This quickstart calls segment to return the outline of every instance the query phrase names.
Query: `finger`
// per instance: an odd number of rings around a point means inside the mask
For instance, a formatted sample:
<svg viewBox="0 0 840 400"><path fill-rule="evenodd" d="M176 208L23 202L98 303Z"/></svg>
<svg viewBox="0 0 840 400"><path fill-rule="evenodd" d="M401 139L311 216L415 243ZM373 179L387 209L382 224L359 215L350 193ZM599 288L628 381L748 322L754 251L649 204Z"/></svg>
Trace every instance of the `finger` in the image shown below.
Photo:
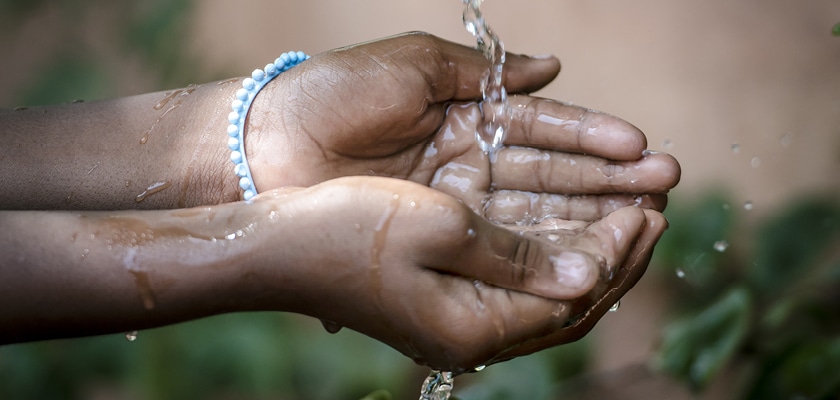
<svg viewBox="0 0 840 400"><path fill-rule="evenodd" d="M416 49L418 55L425 53L426 57L415 57L410 60L415 68L423 71L432 91L432 102L444 102L452 100L472 100L480 97L482 76L489 70L489 62L480 51L424 33L414 32L395 37L390 39L394 48L409 51ZM550 83L560 71L560 61L553 57L545 57L533 58L516 54L506 53L506 61L504 69L504 85L510 93L529 92L535 91Z"/></svg>
<svg viewBox="0 0 840 400"><path fill-rule="evenodd" d="M459 373L471 370L480 365L485 364L497 354L533 337L545 336L567 324L571 308L569 302L551 300L523 293L500 288L475 281L471 284L465 281L454 287L453 293L460 294L457 304L469 304L474 306L468 307L449 307L450 313L442 313L438 310L433 318L448 318L441 324L458 333L450 344L461 343L438 353L445 354L447 358L440 360L430 359L426 360L430 367ZM460 282L464 279L452 277Z"/></svg>
<svg viewBox="0 0 840 400"><path fill-rule="evenodd" d="M459 251L442 251L434 254L423 264L435 269L479 280L492 285L558 300L573 299L589 292L598 280L602 271L608 271L622 260L627 248L634 240L644 219L643 213L635 207L627 207L587 227L580 240L557 243L519 234L492 224L475 215L471 240L451 244L458 247Z"/></svg>
<svg viewBox="0 0 840 400"><path fill-rule="evenodd" d="M491 165L493 178L492 187L500 189L569 194L637 193L666 193L678 183L680 176L680 168L678 162L670 154L654 152L647 153L632 161L612 161L607 159L582 155L553 152L531 148L515 147L501 150L496 161Z"/></svg>
<svg viewBox="0 0 840 400"><path fill-rule="evenodd" d="M608 289L578 318L570 325L543 337L535 338L503 352L494 358L493 362L498 362L533 353L548 348L580 339L588 333L599 319L628 291L635 285L644 273L650 260L655 245L667 227L667 222L663 216L657 212L650 210L644 210L646 221L643 232L638 237L625 263L617 271ZM575 318L575 310L572 310L572 318Z"/></svg>
<svg viewBox="0 0 840 400"><path fill-rule="evenodd" d="M503 224L527 225L555 218L567 220L594 221L602 218L623 207L635 205L644 208L663 211L667 203L667 195L661 194L645 194L641 195L625 194L587 195L575 196L507 190L499 190L492 193L487 199L484 206L484 216L490 221Z"/></svg>
<svg viewBox="0 0 840 400"><path fill-rule="evenodd" d="M506 144L594 155L615 160L635 160L640 157L647 144L645 135L636 127L619 118L600 112L562 103L557 101L527 96L511 96L509 100L512 119Z"/></svg>

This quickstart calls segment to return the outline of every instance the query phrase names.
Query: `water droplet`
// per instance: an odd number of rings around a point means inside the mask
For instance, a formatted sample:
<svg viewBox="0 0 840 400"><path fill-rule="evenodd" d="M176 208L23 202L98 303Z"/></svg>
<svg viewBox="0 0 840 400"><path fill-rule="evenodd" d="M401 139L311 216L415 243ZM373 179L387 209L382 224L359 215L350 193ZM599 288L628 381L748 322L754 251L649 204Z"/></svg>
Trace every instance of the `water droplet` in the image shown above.
<svg viewBox="0 0 840 400"><path fill-rule="evenodd" d="M132 342L136 340L138 336L138 331L132 331L125 333L125 337L128 341Z"/></svg>
<svg viewBox="0 0 840 400"><path fill-rule="evenodd" d="M751 166L754 168L758 168L761 164L761 159L758 157L753 157L751 160Z"/></svg>
<svg viewBox="0 0 840 400"><path fill-rule="evenodd" d="M713 247L716 251L721 252L722 252L726 251L729 246L728 242L724 240L721 240L714 243Z"/></svg>
<svg viewBox="0 0 840 400"><path fill-rule="evenodd" d="M477 237L475 236L477 235L475 230L471 228L467 230L467 233L468 237L473 238Z"/></svg>
<svg viewBox="0 0 840 400"><path fill-rule="evenodd" d="M784 134L780 137L779 144L786 147L790 145L792 142L792 138L790 134Z"/></svg>
<svg viewBox="0 0 840 400"><path fill-rule="evenodd" d="M415 208L417 204L416 201L412 201L414 200L410 201L410 207L414 208L414 206Z"/></svg>
<svg viewBox="0 0 840 400"><path fill-rule="evenodd" d="M619 310L620 306L620 300L618 300L617 302L610 307L609 312L616 312Z"/></svg>
<svg viewBox="0 0 840 400"><path fill-rule="evenodd" d="M235 233L231 233L227 235L224 237L228 240L234 240L236 238L236 234Z"/></svg>
<svg viewBox="0 0 840 400"><path fill-rule="evenodd" d="M556 234L548 234L547 237L550 241L555 242L556 242L560 240L560 236Z"/></svg>
<svg viewBox="0 0 840 400"><path fill-rule="evenodd" d="M324 328L328 333L333 334L338 333L342 328L342 326L332 321L326 320L321 320L321 322Z"/></svg>
<svg viewBox="0 0 840 400"><path fill-rule="evenodd" d="M399 200L400 197L399 194L394 194L393 197L394 200Z"/></svg>
<svg viewBox="0 0 840 400"><path fill-rule="evenodd" d="M673 145L672 141L669 139L664 139L662 142L662 147L668 149L666 148L671 148Z"/></svg>
<svg viewBox="0 0 840 400"><path fill-rule="evenodd" d="M476 367L475 366L474 371L479 372L485 369L487 367L484 365L480 365Z"/></svg>
<svg viewBox="0 0 840 400"><path fill-rule="evenodd" d="M740 152L740 144L736 143L733 143L731 146L731 151L735 154L741 153Z"/></svg>
<svg viewBox="0 0 840 400"><path fill-rule="evenodd" d="M727 211L730 210L730 205L727 203L723 203L722 205L722 209Z"/></svg>
<svg viewBox="0 0 840 400"><path fill-rule="evenodd" d="M754 206L752 201L746 201L744 205L744 209L750 211L748 210L752 210Z"/></svg>
<svg viewBox="0 0 840 400"><path fill-rule="evenodd" d="M678 278L682 279L685 278L686 274L684 270L681 268L677 268L676 270L676 274Z"/></svg>
<svg viewBox="0 0 840 400"><path fill-rule="evenodd" d="M161 182L157 182L149 186L146 190L139 194L135 198L135 202L139 203L144 201L148 197L155 194L160 192L170 187L172 183L163 181Z"/></svg>

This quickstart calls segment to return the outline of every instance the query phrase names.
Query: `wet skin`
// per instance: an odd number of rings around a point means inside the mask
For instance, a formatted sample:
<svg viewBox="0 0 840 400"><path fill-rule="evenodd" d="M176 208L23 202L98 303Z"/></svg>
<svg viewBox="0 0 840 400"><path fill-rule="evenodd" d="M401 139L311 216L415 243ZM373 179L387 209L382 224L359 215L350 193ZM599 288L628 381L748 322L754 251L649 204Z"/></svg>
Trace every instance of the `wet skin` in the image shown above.
<svg viewBox="0 0 840 400"><path fill-rule="evenodd" d="M345 325L386 343L420 363L434 368L460 372L578 339L640 278L666 222L660 213L680 174L678 163L668 154L646 153L646 136L627 122L605 114L527 95L550 82L560 70L557 59L508 55L506 76L513 116L507 144L493 164L475 143L478 83L488 65L479 52L423 34L408 34L324 53L279 76L260 93L249 114L246 147L260 196L253 201L174 210L91 212L0 211L0 242L7 251L0 253L0 343L144 329L225 312L268 310L298 312L322 319L330 331ZM176 92L2 114L4 135L27 182L48 179L45 186L19 186L20 176L0 176L15 196L0 197L1 208L88 209L163 208L218 203L239 195L221 135L207 133L222 125L236 85L230 80ZM106 119L123 109L137 110L121 120ZM27 133L30 124L42 129L42 136ZM54 156L74 147L73 158Z"/></svg>

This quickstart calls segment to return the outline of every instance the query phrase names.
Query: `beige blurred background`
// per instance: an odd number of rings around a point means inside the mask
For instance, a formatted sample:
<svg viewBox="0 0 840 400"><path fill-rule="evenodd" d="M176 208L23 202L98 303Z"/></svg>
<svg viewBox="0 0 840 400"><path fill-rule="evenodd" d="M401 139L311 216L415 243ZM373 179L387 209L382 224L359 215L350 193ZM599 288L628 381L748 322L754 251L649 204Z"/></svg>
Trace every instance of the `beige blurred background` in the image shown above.
<svg viewBox="0 0 840 400"><path fill-rule="evenodd" d="M689 196L712 185L735 190L740 201L753 201L757 214L803 192L830 189L840 191L840 46L840 37L831 36L831 27L840 20L840 3L835 0L786 1L782 0L708 1L624 0L486 0L483 7L486 19L513 53L555 53L563 63L562 75L539 95L564 100L618 115L642 128L648 135L650 148L672 152L683 163L683 180L677 192ZM411 30L423 30L466 45L473 42L460 23L461 3L457 0L410 1L406 0L315 0L305 1L271 0L204 0L195 3L186 36L165 38L172 41L187 41L186 51L194 62L194 80L244 74L290 48L313 53ZM13 108L14 94L39 74L50 53L65 49L68 29L97 57L110 58L116 96L162 89L130 57L110 55L109 14L122 7L121 2L100 2L101 6L76 17L70 28L60 15L67 7L44 7L21 24L16 34L0 41L0 54L4 55L0 72L0 105ZM730 149L736 142L741 150L737 154Z"/></svg>
<svg viewBox="0 0 840 400"><path fill-rule="evenodd" d="M840 37L831 36L831 27L840 21L840 0L712 0L702 1L646 0L486 0L484 16L512 53L553 53L564 63L560 78L538 94L609 112L638 125L648 136L650 149L672 152L683 165L683 176L670 207L680 207L679 199L689 199L713 187L731 191L734 202L753 202L751 217L760 216L791 200L813 192L840 194ZM466 45L474 43L461 24L460 0L308 0L205 0L196 2L184 37L169 37L162 40L181 41L193 66L192 80L180 85L244 74L290 49L311 53L412 30L423 30ZM63 7L45 7L18 24L15 36L5 36L0 43L0 107L14 107L15 94L38 76L50 58L45 55L66 49L68 30L95 56L110 61L104 73L115 77L114 96L164 89L132 57L116 52L108 36L111 13L118 12L122 2L101 2L101 6L78 15L68 28ZM621 312L607 316L593 333L599 342L596 369L611 370L647 360L656 343L663 305L648 279L624 300Z"/></svg>

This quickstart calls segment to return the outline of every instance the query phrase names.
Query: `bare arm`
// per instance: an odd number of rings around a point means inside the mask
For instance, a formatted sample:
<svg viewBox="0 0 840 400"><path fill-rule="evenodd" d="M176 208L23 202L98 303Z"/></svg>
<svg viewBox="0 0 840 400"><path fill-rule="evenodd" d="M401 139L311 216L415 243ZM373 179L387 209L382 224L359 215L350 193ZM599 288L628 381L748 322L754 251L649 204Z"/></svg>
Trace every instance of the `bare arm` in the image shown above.
<svg viewBox="0 0 840 400"><path fill-rule="evenodd" d="M422 364L459 372L488 362L527 341L527 353L579 338L586 331L563 329L581 306L600 303L620 283L619 292L630 288L646 266L649 254L666 224L660 214L635 207L624 208L580 231L580 222L551 242L529 234L521 235L482 219L457 199L418 184L389 178L358 177L337 179L305 189L267 192L251 203L241 202L192 209L112 212L0 211L0 321L0 343L122 332L154 327L226 312L265 310L299 312L362 332L389 345ZM603 269L629 271L636 277L630 281L604 282ZM597 320L601 314L591 313L585 318Z"/></svg>
<svg viewBox="0 0 840 400"><path fill-rule="evenodd" d="M170 91L85 103L0 111L0 156L4 171L0 175L0 209L92 209L105 210L143 208L177 208L239 200L235 177L231 172L224 132L230 100L238 86L236 82L226 81Z"/></svg>

